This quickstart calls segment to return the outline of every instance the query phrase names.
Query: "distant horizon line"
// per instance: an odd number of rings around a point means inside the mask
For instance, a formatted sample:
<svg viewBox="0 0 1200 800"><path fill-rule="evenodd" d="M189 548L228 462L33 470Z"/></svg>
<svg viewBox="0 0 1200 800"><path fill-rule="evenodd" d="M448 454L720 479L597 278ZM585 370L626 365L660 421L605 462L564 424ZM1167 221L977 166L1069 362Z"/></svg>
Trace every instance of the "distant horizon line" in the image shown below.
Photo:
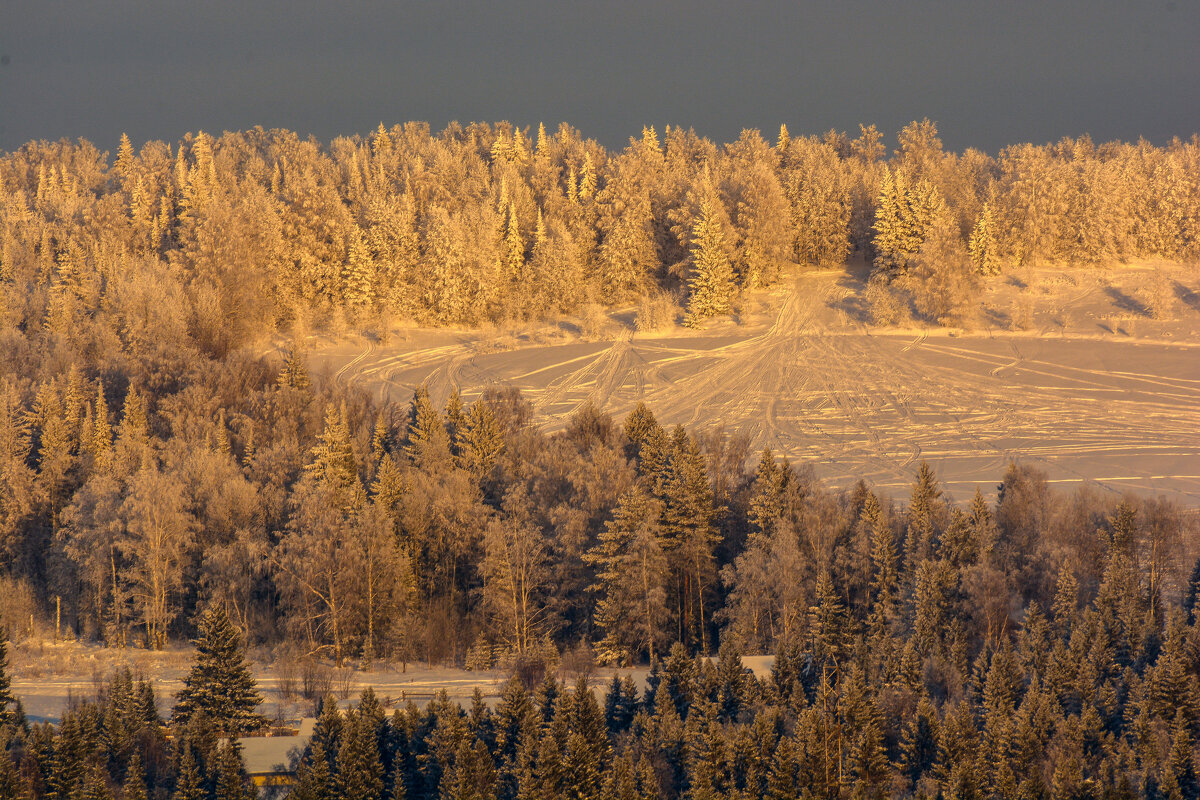
<svg viewBox="0 0 1200 800"><path fill-rule="evenodd" d="M487 126L493 129L506 124L536 143L537 127L545 124L547 133L553 137L564 123L580 135L581 140L593 142L608 151L621 151L639 139L641 131L632 134L620 145L610 144L588 134L569 121L561 120L556 123L539 122L520 124L507 119L493 120L474 120L464 123L456 119L449 120L437 129L430 120L411 119L386 125L381 122L368 131L347 132L325 137L310 131L306 133L282 125L268 126L261 123L236 129L223 128L219 134L200 128L166 139L159 137L139 138L124 130L115 142L119 144L121 136L126 136L139 148L151 142L177 143L186 141L203 133L217 140L226 135L242 134L255 131L292 133L303 141L315 141L324 148L341 139L368 139L382 127L386 132L412 125L428 126L431 137L436 138L457 126L464 130L477 126ZM959 155L971 150L994 156L1010 147L1026 145L1045 147L1065 142L1091 141L1095 146L1112 145L1132 145L1143 141L1155 147L1165 147L1177 142L1183 144L1200 140L1200 131L1194 131L1185 137L1177 134L1163 140L1140 135L1135 139L1093 139L1090 132L1085 131L1074 135L1063 135L1057 139L1038 142L1031 140L1012 141L994 151L971 145L958 149L942 147L944 153ZM858 138L863 130L873 128L881 135L881 142L894 142L907 125L891 132L881 129L874 123L859 123L860 131L840 130L834 126L820 132L791 130L790 123L782 122L779 127L787 127L792 138L821 140L831 134L847 137L848 142ZM759 127L745 127L735 139L723 140L699 133L694 125L646 123L642 130L651 129L665 136L670 130L684 130L717 146L733 144L746 132L757 132L761 138L769 143L777 137L778 131L765 131ZM0 149L0 158L12 155L33 144L86 143L107 154L114 151L85 136L64 136L29 139L12 149ZM933 123L937 135L938 121L925 117L907 124ZM887 148L885 159L895 154L891 148Z"/></svg>

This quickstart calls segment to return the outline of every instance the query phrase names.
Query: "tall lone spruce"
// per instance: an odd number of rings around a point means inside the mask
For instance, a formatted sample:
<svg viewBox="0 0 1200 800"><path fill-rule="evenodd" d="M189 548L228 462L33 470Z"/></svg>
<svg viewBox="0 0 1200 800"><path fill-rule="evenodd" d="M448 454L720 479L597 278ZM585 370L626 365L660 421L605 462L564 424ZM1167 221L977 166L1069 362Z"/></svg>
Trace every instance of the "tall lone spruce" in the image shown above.
<svg viewBox="0 0 1200 800"><path fill-rule="evenodd" d="M257 708L263 701L245 659L240 638L222 606L214 605L206 611L201 621L196 658L179 694L172 714L175 727L185 725L194 715L203 714L224 734L234 736L263 728L269 720L257 713Z"/></svg>
<svg viewBox="0 0 1200 800"><path fill-rule="evenodd" d="M11 691L11 681L8 671L8 651L7 632L5 628L0 627L0 726L6 721L8 713L8 705L15 703L15 698Z"/></svg>

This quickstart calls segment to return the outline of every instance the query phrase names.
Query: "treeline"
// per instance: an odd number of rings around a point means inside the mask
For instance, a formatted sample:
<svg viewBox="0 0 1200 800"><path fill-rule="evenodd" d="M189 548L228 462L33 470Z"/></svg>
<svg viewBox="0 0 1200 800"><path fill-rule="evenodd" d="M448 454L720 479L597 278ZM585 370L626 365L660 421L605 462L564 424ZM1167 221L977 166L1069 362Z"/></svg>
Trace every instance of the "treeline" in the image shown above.
<svg viewBox="0 0 1200 800"><path fill-rule="evenodd" d="M1091 264L1148 256L1190 261L1200 256L1200 142L1094 144L1087 136L1043 146L1014 145L993 156L977 151L947 152L927 119L904 128L891 155L873 125L853 136L790 137L784 127L773 146L752 130L723 147L680 128L645 130L623 150L610 152L567 125L531 134L507 124L452 125L436 135L419 122L333 140L328 147L283 130L189 135L177 143L148 142L138 152L124 136L112 161L87 141L33 142L0 157L0 312L9 364L34 363L45 350L61 361L95 350L151 350L176 340L218 356L273 331L356 325L385 329L396 317L443 325L524 319L668 294L685 306L690 324L728 310L743 289L770 283L788 263L837 265L857 251L872 260L883 282L902 276L917 287L916 310L930 320L954 319L979 278L1016 264L1051 262Z"/></svg>
<svg viewBox="0 0 1200 800"><path fill-rule="evenodd" d="M1030 467L1010 467L993 506L978 494L964 510L944 496L932 471L922 464L910 496L901 508L863 484L838 492L822 486L812 471L762 453L754 470L744 439L721 430L666 429L641 405L621 423L589 406L574 414L564 432L548 435L530 424L531 409L515 390L492 388L467 405L454 393L442 409L420 388L407 408L376 407L358 395L315 387L295 354L277 368L246 356L146 364L122 385L109 373L87 378L78 367L36 386L8 376L0 394L5 621L17 635L52 618L74 635L118 646L163 647L171 638L187 638L198 609L214 601L226 606L255 643L286 644L338 660L384 657L489 666L495 661L593 643L605 662L643 661L666 652L674 641L703 654L728 641L747 652L769 652L807 627L808 608L835 600L846 612L854 636L909 631L899 616L911 611L922 654L944 647L964 668L981 648L1007 638L1035 603L1048 610L1065 580L1085 603L1102 591L1106 567L1118 551L1130 560L1129 585L1157 631L1181 599L1195 558L1195 516L1165 501L1130 499L1120 506L1087 486L1067 495L1050 490L1044 474Z"/></svg>
<svg viewBox="0 0 1200 800"><path fill-rule="evenodd" d="M940 534L902 551L916 560L914 590L897 594L888 584L910 571L887 526L873 526L873 570L862 613L827 574L779 641L771 674L761 681L745 669L731 636L714 659L694 657L678 642L652 665L645 690L616 677L599 699L583 678L571 689L548 676L513 675L493 708L478 693L465 710L441 694L422 709L411 702L388 715L370 688L343 714L331 696L321 704L313 738L295 760L294 800L523 800L672 800L846 798L953 798L1061 800L1080 798L1194 798L1200 791L1196 745L1200 727L1200 623L1195 616L1200 573L1194 575L1179 605L1163 598L1143 529L1129 505L1120 505L1101 538L1102 569L1093 592L1067 568L1060 572L1047 607L1033 600L1011 621L1012 599L1001 594L984 607L963 603L994 552L980 536L1000 528L979 504ZM148 800L248 800L254 797L234 734L263 725L233 629L218 605L204 616L198 656L168 723L159 716L150 685L120 671L105 683L96 699L73 703L59 725L30 725L8 687L4 642L0 638L0 796L17 800ZM1027 477L1014 476L1008 492L1029 492ZM973 639L977 622L994 614L984 634ZM1029 576L1018 570L1000 574L1000 582Z"/></svg>

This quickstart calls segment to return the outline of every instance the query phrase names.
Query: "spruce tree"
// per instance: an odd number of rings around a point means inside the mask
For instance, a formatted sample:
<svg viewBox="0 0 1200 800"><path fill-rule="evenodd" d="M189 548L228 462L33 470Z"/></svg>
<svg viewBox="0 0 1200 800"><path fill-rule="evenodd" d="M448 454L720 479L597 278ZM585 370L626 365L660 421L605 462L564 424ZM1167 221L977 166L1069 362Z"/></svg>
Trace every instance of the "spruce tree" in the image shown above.
<svg viewBox="0 0 1200 800"><path fill-rule="evenodd" d="M970 235L968 246L968 251L973 265L978 273L985 276L999 275L1000 267L996 234L997 223L992 202L985 202L978 219Z"/></svg>
<svg viewBox="0 0 1200 800"><path fill-rule="evenodd" d="M197 651L193 664L176 699L172 720L178 730L196 715L205 715L225 736L237 736L263 728L269 721L255 711L264 700L257 689L243 652L240 638L221 604L213 604L205 613L200 623L200 638L196 641Z"/></svg>
<svg viewBox="0 0 1200 800"><path fill-rule="evenodd" d="M82 790L71 794L80 800L112 800L112 796L107 783L107 778L103 770L97 766L93 766L88 772L82 786Z"/></svg>
<svg viewBox="0 0 1200 800"><path fill-rule="evenodd" d="M504 442L503 435L490 404L483 400L477 400L470 408L465 418L462 431L457 438L459 465L477 477L483 477L489 474L504 450Z"/></svg>
<svg viewBox="0 0 1200 800"><path fill-rule="evenodd" d="M180 742L182 750L180 757L175 789L170 800L207 800L202 773L194 755L192 747L186 742Z"/></svg>
<svg viewBox="0 0 1200 800"><path fill-rule="evenodd" d="M357 482L358 476L345 405L337 406L331 403L326 408L323 431L318 438L318 443L310 451L311 462L305 466L305 473L328 489L339 491L350 490Z"/></svg>
<svg viewBox="0 0 1200 800"><path fill-rule="evenodd" d="M503 276L510 287L516 287L520 282L524 274L525 262L524 252L525 248L513 204L510 202L506 211L507 215L507 222L503 244Z"/></svg>
<svg viewBox="0 0 1200 800"><path fill-rule="evenodd" d="M351 235L347 251L347 260L342 272L343 292L347 305L356 310L361 310L370 305L374 296L374 279L375 267L370 250L360 231L355 227Z"/></svg>
<svg viewBox="0 0 1200 800"><path fill-rule="evenodd" d="M692 229L691 258L691 274L689 280L689 295L685 324L696 328L706 318L726 313L730 310L735 288L732 264L728 252L724 229L711 201L706 200L702 203L700 216Z"/></svg>
<svg viewBox="0 0 1200 800"><path fill-rule="evenodd" d="M8 634L6 628L0 626L0 727L11 721L8 706L14 703L15 698L11 690L11 678L9 674L8 649Z"/></svg>
<svg viewBox="0 0 1200 800"><path fill-rule="evenodd" d="M647 654L652 660L663 640L663 626L666 619L665 588L667 565L662 546L660 525L661 505L638 487L634 487L620 497L612 519L606 525L595 548L586 557L597 568L596 583L592 588L598 595L596 622L605 635L597 647L602 663L628 664L635 655Z"/></svg>
<svg viewBox="0 0 1200 800"><path fill-rule="evenodd" d="M17 799L25 797L21 792L22 782L10 755L6 749L0 747L0 797Z"/></svg>
<svg viewBox="0 0 1200 800"><path fill-rule="evenodd" d="M297 389L305 389L311 385L304 357L293 348L286 355L283 367L276 382L282 387L287 387Z"/></svg>
<svg viewBox="0 0 1200 800"><path fill-rule="evenodd" d="M125 779L122 786L122 800L147 800L147 790L146 779L138 752L135 750L131 756L126 770Z"/></svg>
<svg viewBox="0 0 1200 800"><path fill-rule="evenodd" d="M241 749L236 738L229 738L221 743L217 752L217 770L214 800L250 800L251 794L248 789L249 781L241 754Z"/></svg>
<svg viewBox="0 0 1200 800"><path fill-rule="evenodd" d="M384 786L384 774L375 727L371 717L360 710L352 713L337 758L337 782L343 798L359 800L381 800Z"/></svg>
<svg viewBox="0 0 1200 800"><path fill-rule="evenodd" d="M627 455L633 458L638 458L642 447L649 437L653 429L660 427L653 414L643 402L639 402L633 411L627 416L622 430L628 443Z"/></svg>
<svg viewBox="0 0 1200 800"><path fill-rule="evenodd" d="M918 470L917 478L913 486L908 512L906 546L907 544L907 568L911 574L922 560L931 559L937 557L937 523L941 506L941 493L934 472L927 462L922 461Z"/></svg>
<svg viewBox="0 0 1200 800"><path fill-rule="evenodd" d="M449 435L444 419L433 403L425 386L416 388L412 401L406 443L404 447L405 452L415 465L426 470L434 470L448 465L451 459Z"/></svg>

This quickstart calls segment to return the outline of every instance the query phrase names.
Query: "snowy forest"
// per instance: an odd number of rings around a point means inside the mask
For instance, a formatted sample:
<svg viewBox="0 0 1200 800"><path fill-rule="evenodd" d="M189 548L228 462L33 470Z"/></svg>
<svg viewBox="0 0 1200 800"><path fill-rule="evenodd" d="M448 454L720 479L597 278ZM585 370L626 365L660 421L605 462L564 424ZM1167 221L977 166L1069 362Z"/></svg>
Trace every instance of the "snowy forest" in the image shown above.
<svg viewBox="0 0 1200 800"><path fill-rule="evenodd" d="M303 768L313 799L479 797L1196 797L1195 741L1200 732L1200 553L1196 511L1163 500L1054 489L1038 469L1017 463L996 478L997 498L949 496L925 464L904 496L891 498L867 485L824 487L810 466L751 451L739 431L662 426L644 405L621 420L587 405L552 435L533 426L530 404L505 387L442 403L417 386L411 404L391 405L310 375L301 341L311 332L387 331L398 321L443 327L541 319L595 305L637 305L639 317L672 308L690 326L736 309L741 292L772 284L786 268L868 262L871 294L904 302L933 324L960 321L978 287L1013 264L1064 263L1083 269L1131 258L1200 258L1200 141L1098 145L1085 138L985 152L946 153L928 120L904 128L891 154L877 129L766 141L753 130L723 147L681 129L650 130L612 153L564 124L554 133L478 124L433 133L416 122L322 144L264 129L133 146L123 137L113 160L87 142L31 143L0 158L0 624L14 642L52 632L118 647L160 648L192 637L204 608L221 605L250 645L342 663L422 661L532 673L577 648L608 664L652 663L652 688L642 696L618 685L605 703L551 682L515 680L498 709L408 708L387 721L368 704L344 718L327 710L323 748ZM119 794L135 751L154 797L223 798L215 734L183 747L124 683L53 729L24 723L0 683L0 747L0 790L57 800ZM745 676L737 653L777 655L770 681ZM193 794L177 794L185 761L209 781ZM75 769L59 789L38 771L55 759Z"/></svg>

